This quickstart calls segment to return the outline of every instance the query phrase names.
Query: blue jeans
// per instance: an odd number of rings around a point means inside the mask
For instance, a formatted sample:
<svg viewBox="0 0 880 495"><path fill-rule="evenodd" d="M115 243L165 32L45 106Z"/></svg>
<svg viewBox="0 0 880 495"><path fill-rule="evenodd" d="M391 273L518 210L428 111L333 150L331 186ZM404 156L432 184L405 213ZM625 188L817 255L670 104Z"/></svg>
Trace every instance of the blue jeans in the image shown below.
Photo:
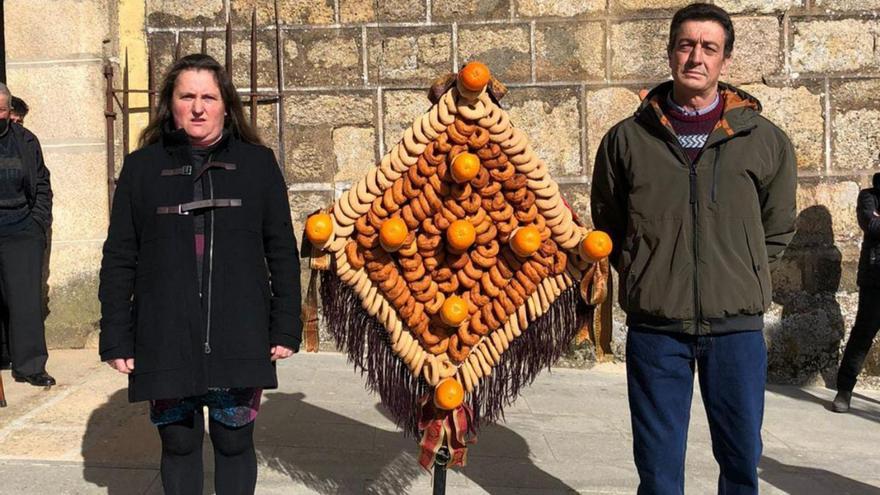
<svg viewBox="0 0 880 495"><path fill-rule="evenodd" d="M748 331L710 336L698 336L657 332L633 326L628 332L626 357L628 393L632 424L634 458L640 479L638 494L667 495L684 493L684 470L688 428L693 391L694 370L698 370L699 383L708 419L714 456L720 467L718 494L758 494L757 468L762 452L761 429L763 417L767 359L766 347L761 331Z"/></svg>

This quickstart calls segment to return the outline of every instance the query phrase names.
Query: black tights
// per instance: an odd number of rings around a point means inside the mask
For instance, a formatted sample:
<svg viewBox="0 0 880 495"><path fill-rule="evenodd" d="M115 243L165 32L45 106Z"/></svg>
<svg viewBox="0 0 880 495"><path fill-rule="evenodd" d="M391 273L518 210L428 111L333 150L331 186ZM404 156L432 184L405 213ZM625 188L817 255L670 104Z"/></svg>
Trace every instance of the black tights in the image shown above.
<svg viewBox="0 0 880 495"><path fill-rule="evenodd" d="M166 495L197 495L202 493L203 483L202 447L204 432L204 415L199 409L192 419L158 427L162 445L161 470L162 483ZM257 465L253 439L254 422L239 428L229 427L211 419L209 428L215 459L215 490L218 495L252 495L255 489L257 474Z"/></svg>

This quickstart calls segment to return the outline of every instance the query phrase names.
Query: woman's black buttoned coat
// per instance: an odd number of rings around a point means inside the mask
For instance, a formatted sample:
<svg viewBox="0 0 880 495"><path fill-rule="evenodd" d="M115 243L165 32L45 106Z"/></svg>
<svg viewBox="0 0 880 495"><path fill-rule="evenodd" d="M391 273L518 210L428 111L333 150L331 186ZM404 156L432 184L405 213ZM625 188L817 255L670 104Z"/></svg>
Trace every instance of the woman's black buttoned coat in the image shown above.
<svg viewBox="0 0 880 495"><path fill-rule="evenodd" d="M180 131L165 134L160 142L145 147L126 156L115 194L100 275L101 326L100 349L101 359L135 358L135 368L129 379L130 401L196 396L206 393L208 388L277 387L274 363L270 361L270 345L281 345L298 350L301 338L300 301L300 267L292 225L286 185L272 151L264 146L249 144L233 136L225 136L208 160L209 168L194 171L187 137ZM193 215L202 213L206 219L205 266L201 284L197 275ZM209 186L202 196L215 206L194 205L194 180L200 173L209 174Z"/></svg>

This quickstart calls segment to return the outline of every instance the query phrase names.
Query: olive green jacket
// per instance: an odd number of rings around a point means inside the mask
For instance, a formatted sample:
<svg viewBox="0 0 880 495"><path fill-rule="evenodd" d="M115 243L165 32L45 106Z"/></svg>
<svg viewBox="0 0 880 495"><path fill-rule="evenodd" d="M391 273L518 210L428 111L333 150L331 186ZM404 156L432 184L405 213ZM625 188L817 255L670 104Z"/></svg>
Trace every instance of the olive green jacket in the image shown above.
<svg viewBox="0 0 880 495"><path fill-rule="evenodd" d="M610 258L620 277L620 303L628 316L628 324L664 331L705 334L762 329L764 312L772 300L771 272L778 263L795 232L797 167L793 147L785 133L760 114L761 103L740 89L724 84L718 85L725 112L692 166L660 106L673 86L667 81L650 92L634 115L617 124L605 136L598 150L592 180L591 205L594 226L610 234L615 246Z"/></svg>

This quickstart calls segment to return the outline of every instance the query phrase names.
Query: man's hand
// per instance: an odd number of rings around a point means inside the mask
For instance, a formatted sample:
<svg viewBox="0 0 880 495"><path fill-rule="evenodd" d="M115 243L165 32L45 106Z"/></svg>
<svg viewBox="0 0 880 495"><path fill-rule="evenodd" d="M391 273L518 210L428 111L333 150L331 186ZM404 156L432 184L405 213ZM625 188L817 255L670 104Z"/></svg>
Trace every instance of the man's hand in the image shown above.
<svg viewBox="0 0 880 495"><path fill-rule="evenodd" d="M287 358L294 354L293 350L287 347L279 345L271 346L270 349L271 361L275 361Z"/></svg>
<svg viewBox="0 0 880 495"><path fill-rule="evenodd" d="M879 214L876 210L872 212L873 216L876 217L880 217L880 212Z"/></svg>
<svg viewBox="0 0 880 495"><path fill-rule="evenodd" d="M123 359L122 357L118 359L112 359L107 361L107 364L111 367L115 369L119 372L125 374L131 374L135 367L134 358Z"/></svg>

